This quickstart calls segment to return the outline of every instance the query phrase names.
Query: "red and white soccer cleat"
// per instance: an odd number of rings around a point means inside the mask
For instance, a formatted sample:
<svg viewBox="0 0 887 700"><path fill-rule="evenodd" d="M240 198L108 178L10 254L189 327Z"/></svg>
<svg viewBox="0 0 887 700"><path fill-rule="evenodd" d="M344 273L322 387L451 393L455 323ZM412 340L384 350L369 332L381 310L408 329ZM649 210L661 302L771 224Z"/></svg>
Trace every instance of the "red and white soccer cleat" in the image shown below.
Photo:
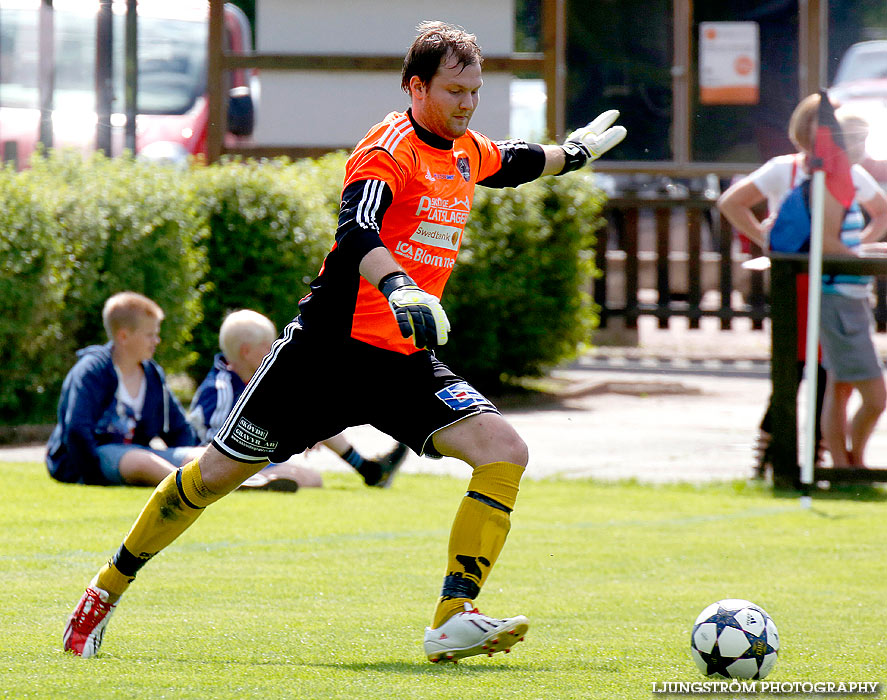
<svg viewBox="0 0 887 700"><path fill-rule="evenodd" d="M522 615L504 619L496 619L483 615L466 603L464 612L456 614L436 629L426 628L424 638L424 652L432 663L451 661L455 663L461 658L482 654L490 656L499 651L509 652L512 646L523 639L529 627L527 618Z"/></svg>
<svg viewBox="0 0 887 700"><path fill-rule="evenodd" d="M84 658L93 657L100 649L105 628L117 604L108 603L109 594L105 591L90 583L69 619L63 635L63 643L64 649Z"/></svg>

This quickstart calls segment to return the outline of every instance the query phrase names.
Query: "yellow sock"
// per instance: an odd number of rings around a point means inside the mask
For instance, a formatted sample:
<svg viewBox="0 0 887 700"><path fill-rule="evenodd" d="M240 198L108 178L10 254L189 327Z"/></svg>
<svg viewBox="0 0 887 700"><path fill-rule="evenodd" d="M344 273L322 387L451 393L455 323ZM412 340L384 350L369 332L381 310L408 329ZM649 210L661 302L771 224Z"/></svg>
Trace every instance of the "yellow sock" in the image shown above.
<svg viewBox="0 0 887 700"><path fill-rule="evenodd" d="M454 520L449 540L447 573L432 621L432 628L437 628L455 614L464 610L464 604L473 600L478 594L501 551L510 528L510 511L514 508L523 467L507 462L497 462L478 466L474 471L468 489Z"/></svg>
<svg viewBox="0 0 887 700"><path fill-rule="evenodd" d="M206 506L219 499L223 494L214 494L203 483L198 461L194 460L161 481L136 520L117 553L100 571L96 578L96 585L116 597L120 596L134 579L139 569L153 556L173 541L194 522Z"/></svg>
<svg viewBox="0 0 887 700"><path fill-rule="evenodd" d="M134 579L134 576L126 576L119 571L114 565L114 560L112 557L100 570L95 579L95 585L107 592L111 595L110 602L115 602L123 594Z"/></svg>

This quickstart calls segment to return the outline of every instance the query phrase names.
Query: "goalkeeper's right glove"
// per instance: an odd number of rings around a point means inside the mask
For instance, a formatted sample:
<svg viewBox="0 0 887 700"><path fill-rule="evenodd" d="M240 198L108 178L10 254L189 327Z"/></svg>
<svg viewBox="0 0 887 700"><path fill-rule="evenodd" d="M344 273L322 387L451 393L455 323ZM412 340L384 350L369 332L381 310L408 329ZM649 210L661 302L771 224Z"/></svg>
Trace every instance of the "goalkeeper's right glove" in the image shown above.
<svg viewBox="0 0 887 700"><path fill-rule="evenodd" d="M562 146L565 154L565 164L561 174L582 168L587 162L595 160L622 141L627 134L627 130L621 125L611 126L619 116L619 110L608 110L601 114L588 124L570 133Z"/></svg>
<svg viewBox="0 0 887 700"><path fill-rule="evenodd" d="M416 348L432 350L447 343L450 324L438 298L422 290L409 276L402 272L394 272L383 277L379 284L379 289L386 297L404 338L412 337Z"/></svg>

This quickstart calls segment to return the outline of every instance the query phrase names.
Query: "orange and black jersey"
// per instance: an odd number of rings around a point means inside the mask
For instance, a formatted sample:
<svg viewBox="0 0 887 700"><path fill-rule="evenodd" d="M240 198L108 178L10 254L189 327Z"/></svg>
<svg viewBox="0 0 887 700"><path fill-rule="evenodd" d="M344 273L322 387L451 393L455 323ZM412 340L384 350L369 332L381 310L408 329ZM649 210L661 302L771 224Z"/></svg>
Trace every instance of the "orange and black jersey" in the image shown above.
<svg viewBox="0 0 887 700"><path fill-rule="evenodd" d="M496 187L515 186L539 177L546 161L541 146L517 141L495 142L472 130L452 142L421 128L408 113L390 113L383 122L373 127L357 146L347 162L336 240L307 296L300 303L301 323L306 331L341 340L348 336L371 345L405 354L417 352L410 338L403 339L384 296L358 274L358 265L365 255L376 247L385 246L418 286L440 298L457 256L472 202L475 184Z"/></svg>

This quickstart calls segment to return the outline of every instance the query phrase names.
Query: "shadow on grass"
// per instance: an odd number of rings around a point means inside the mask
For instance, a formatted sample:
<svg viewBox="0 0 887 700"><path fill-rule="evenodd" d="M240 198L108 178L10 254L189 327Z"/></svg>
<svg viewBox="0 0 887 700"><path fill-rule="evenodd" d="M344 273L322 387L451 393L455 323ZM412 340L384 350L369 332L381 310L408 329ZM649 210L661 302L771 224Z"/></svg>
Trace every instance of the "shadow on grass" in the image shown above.
<svg viewBox="0 0 887 700"><path fill-rule="evenodd" d="M368 671L405 675L425 675L430 673L439 674L443 672L465 672L469 671L473 673L500 673L507 672L512 673L516 670L527 672L536 672L552 670L535 664L529 665L521 663L517 664L467 663L461 662L457 664L447 663L441 663L433 664L425 660L413 662L383 662L337 663L318 663L306 664L313 667L339 670Z"/></svg>
<svg viewBox="0 0 887 700"><path fill-rule="evenodd" d="M648 378L640 377L629 380L597 381L599 380L575 381L548 377L543 379L526 379L519 383L509 384L487 394L499 409L517 412L561 410L571 402L597 396L610 395L614 394L642 398L653 396L688 396L702 393L700 389L683 383L660 378Z"/></svg>
<svg viewBox="0 0 887 700"><path fill-rule="evenodd" d="M883 487L870 484L860 484L850 483L840 484L832 483L826 487L824 486L814 488L811 492L812 502L821 501L850 500L868 502L887 502L887 491ZM798 499L801 495L800 490L781 488L773 488L773 498L784 499Z"/></svg>
<svg viewBox="0 0 887 700"><path fill-rule="evenodd" d="M193 664L204 664L208 666L229 665L260 668L265 667L307 667L342 671L373 672L413 676L451 672L494 673L513 672L548 672L554 669L535 663L531 664L523 663L512 655L505 664L488 661L480 662L480 657L456 664L442 663L433 664L424 659L412 661L342 662L304 662L294 658L270 659L226 659L222 662L216 659L198 659L188 656L167 659L170 663ZM115 663L148 662L157 659L136 653L131 654L102 651L94 659ZM84 663L81 658L58 648L58 654L65 658L76 659L78 663Z"/></svg>

